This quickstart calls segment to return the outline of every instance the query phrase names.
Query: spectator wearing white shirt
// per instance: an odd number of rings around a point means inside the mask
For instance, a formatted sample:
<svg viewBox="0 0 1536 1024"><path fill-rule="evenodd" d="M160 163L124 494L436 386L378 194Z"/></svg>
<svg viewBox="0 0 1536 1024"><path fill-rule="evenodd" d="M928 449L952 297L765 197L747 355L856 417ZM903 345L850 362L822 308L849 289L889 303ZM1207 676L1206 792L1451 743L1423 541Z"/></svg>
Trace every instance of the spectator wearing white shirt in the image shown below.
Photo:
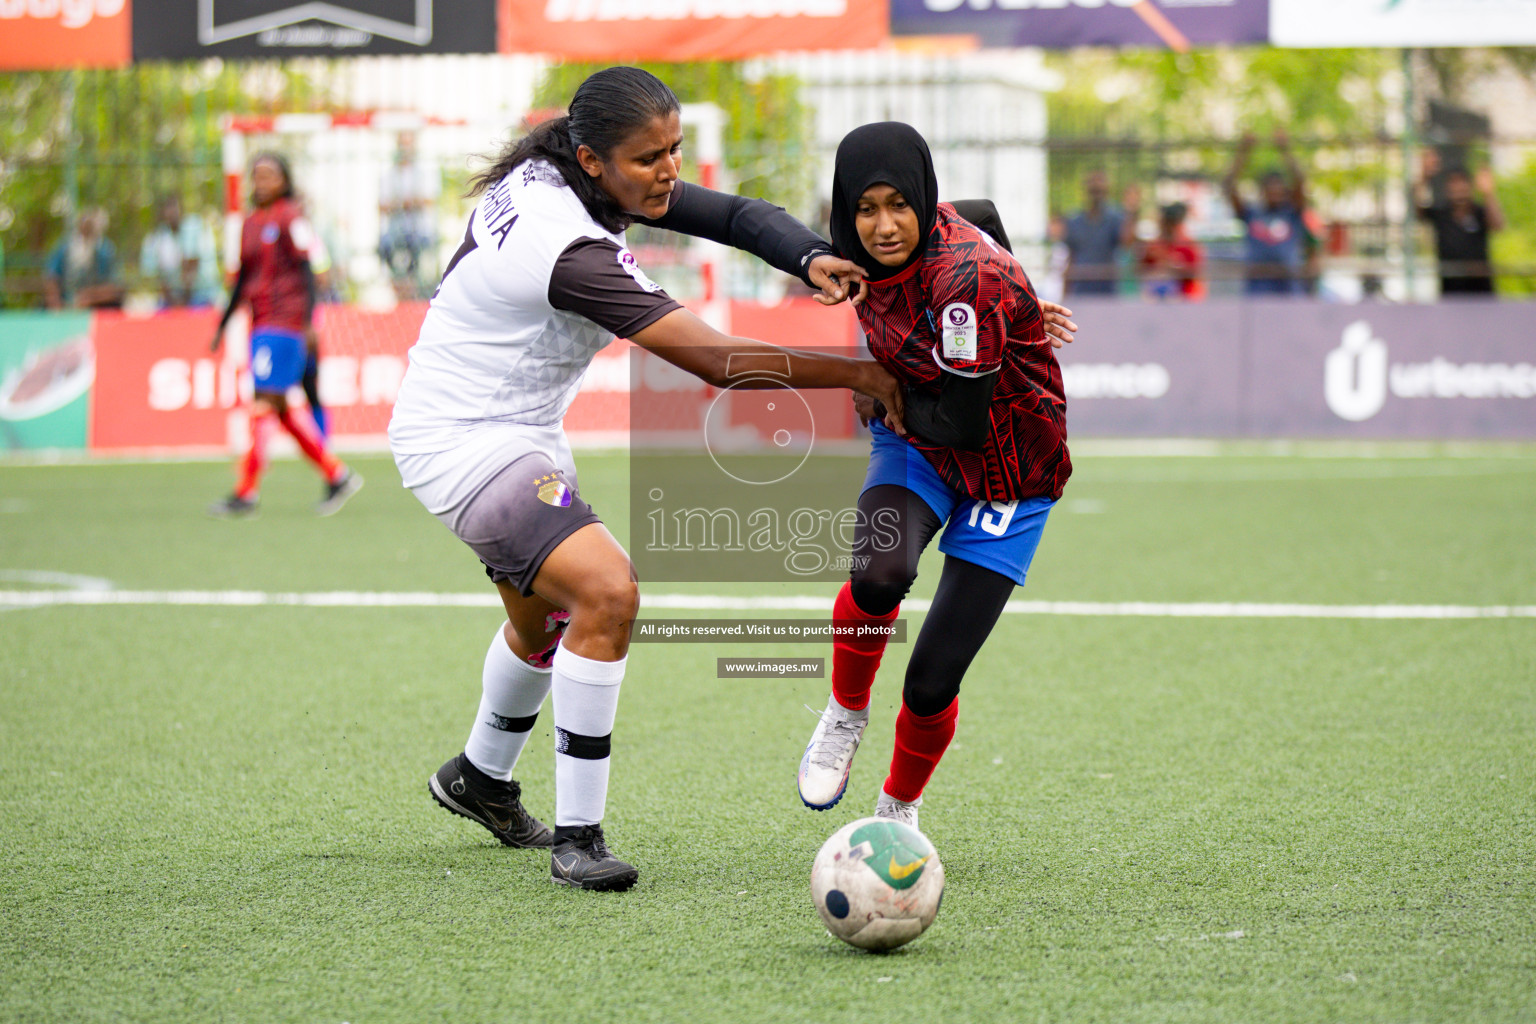
<svg viewBox="0 0 1536 1024"><path fill-rule="evenodd" d="M212 231L197 214L184 214L179 197L167 194L158 203L158 220L156 226L142 243L140 257L140 274L157 285L161 305L168 307L213 305L218 297L216 248Z"/></svg>

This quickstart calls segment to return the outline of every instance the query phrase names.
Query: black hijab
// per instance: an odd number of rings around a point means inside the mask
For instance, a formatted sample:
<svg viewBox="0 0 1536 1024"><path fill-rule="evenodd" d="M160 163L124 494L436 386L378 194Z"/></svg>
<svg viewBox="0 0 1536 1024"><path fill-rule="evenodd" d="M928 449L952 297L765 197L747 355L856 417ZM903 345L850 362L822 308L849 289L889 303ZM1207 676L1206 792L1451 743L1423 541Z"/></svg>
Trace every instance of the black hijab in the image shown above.
<svg viewBox="0 0 1536 1024"><path fill-rule="evenodd" d="M937 217L937 182L931 153L923 137L911 126L898 122L879 122L862 126L849 133L838 146L834 173L831 218L832 241L841 255L863 267L872 280L882 280L899 274L922 258ZM902 266L893 268L883 265L862 245L854 222L859 197L872 185L884 183L898 190L916 212L919 222L919 240L915 251Z"/></svg>

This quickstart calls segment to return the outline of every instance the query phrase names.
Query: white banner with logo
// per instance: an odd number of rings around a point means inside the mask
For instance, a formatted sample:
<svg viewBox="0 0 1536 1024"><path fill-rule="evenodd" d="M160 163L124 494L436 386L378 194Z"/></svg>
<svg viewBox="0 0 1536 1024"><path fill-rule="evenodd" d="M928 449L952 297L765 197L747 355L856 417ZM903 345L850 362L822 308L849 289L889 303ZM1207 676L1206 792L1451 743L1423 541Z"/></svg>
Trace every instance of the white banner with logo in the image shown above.
<svg viewBox="0 0 1536 1024"><path fill-rule="evenodd" d="M1288 47L1410 47L1511 46L1536 44L1536 0L1270 0L1270 39L1274 45Z"/></svg>

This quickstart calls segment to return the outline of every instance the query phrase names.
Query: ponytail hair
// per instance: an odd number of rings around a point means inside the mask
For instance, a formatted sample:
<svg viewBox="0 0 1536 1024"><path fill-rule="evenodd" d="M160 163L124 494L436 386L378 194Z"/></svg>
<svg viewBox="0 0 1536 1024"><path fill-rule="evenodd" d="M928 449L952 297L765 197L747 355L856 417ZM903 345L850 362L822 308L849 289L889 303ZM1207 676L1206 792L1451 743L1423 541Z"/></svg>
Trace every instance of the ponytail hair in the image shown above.
<svg viewBox="0 0 1536 1024"><path fill-rule="evenodd" d="M658 117L664 117L681 109L675 94L655 76L639 68L619 66L601 70L588 77L576 91L567 114L539 124L526 135L510 143L487 168L471 178L469 196L478 196L528 159L542 159L554 166L590 215L603 229L617 233L628 227L632 219L581 165L577 157L578 147L585 146L605 162L615 147Z"/></svg>

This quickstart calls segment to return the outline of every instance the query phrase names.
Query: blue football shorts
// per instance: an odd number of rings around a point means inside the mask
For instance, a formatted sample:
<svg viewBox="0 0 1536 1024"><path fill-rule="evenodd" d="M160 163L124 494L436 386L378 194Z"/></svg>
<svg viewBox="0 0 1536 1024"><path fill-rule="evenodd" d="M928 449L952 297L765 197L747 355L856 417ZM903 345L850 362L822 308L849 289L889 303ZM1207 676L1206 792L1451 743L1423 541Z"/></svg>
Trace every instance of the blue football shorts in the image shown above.
<svg viewBox="0 0 1536 1024"><path fill-rule="evenodd" d="M255 392L283 393L301 381L306 359L304 338L301 333L263 326L253 331L250 340L250 362Z"/></svg>
<svg viewBox="0 0 1536 1024"><path fill-rule="evenodd" d="M939 551L1006 576L1022 586L1055 499L1040 497L1005 502L971 498L954 490L946 483L921 452L878 422L871 422L873 441L870 461L863 489L889 484L902 486L918 495L945 524L939 543Z"/></svg>

